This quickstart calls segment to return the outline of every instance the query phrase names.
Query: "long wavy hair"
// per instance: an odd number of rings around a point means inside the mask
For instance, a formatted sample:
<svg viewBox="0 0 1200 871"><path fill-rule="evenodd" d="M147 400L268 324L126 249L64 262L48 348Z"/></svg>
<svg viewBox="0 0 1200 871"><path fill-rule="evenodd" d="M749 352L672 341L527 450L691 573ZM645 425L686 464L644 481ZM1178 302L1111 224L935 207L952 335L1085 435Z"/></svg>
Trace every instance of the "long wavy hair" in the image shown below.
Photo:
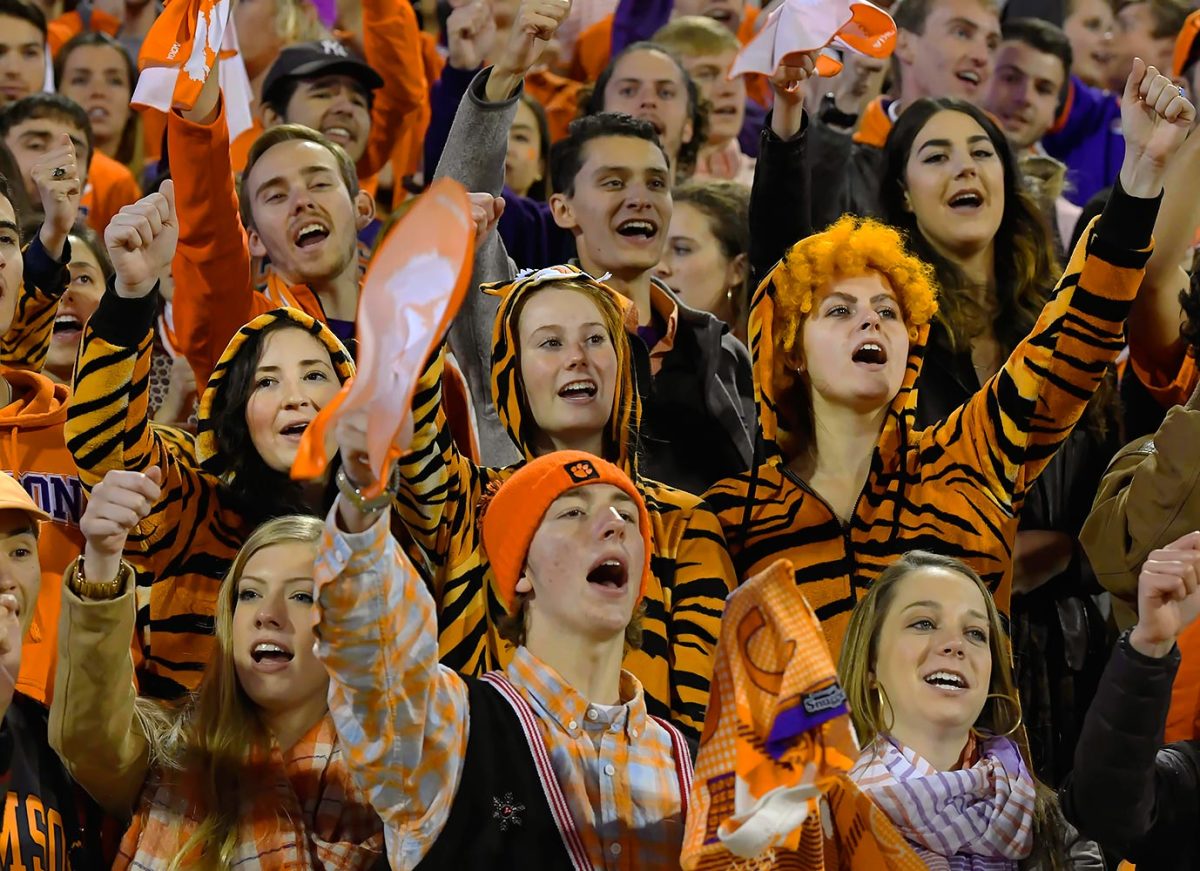
<svg viewBox="0 0 1200 871"><path fill-rule="evenodd" d="M1032 331L1062 269L1057 256L1053 231L1038 203L1025 187L1024 176L1007 138L991 118L980 109L958 98L921 98L905 108L889 134L883 150L882 218L905 233L911 250L934 268L940 290L937 323L942 329L931 331L930 344L942 343L956 354L969 350L972 342L990 327L1006 359ZM915 139L931 118L944 110L966 114L984 130L1003 167L1004 209L994 240L995 295L990 306L981 304L979 291L955 262L939 253L919 229L916 216L906 205L906 170ZM1097 389L1085 415L1084 425L1102 439L1114 421L1115 384L1110 374Z"/></svg>
<svg viewBox="0 0 1200 871"><path fill-rule="evenodd" d="M123 61L129 81L129 97L131 98L138 81L138 68L123 45L104 31L84 31L71 39L60 49L53 62L54 70L54 80L61 91L65 69L71 54L79 47L106 47L115 50ZM144 165L144 153L141 117L140 112L132 111L119 137L113 158L118 162L127 165L140 182Z"/></svg>
<svg viewBox="0 0 1200 871"><path fill-rule="evenodd" d="M237 842L239 796L256 787L255 778L246 775L246 765L255 755L270 751L271 737L258 709L242 687L235 668L233 642L233 616L237 603L238 585L249 560L269 547L295 544L315 548L325 524L317 517L296 515L275 518L257 527L240 549L221 584L216 605L216 645L196 694L182 704L171 705L140 698L135 708L138 721L149 743L151 768L177 780L195 801L200 825L180 846L168 871L181 871L185 868L206 871L228 868Z"/></svg>
<svg viewBox="0 0 1200 871"><path fill-rule="evenodd" d="M950 571L970 580L980 591L986 606L992 669L988 689L989 697L972 728L981 734L996 735L1016 730L1012 738L1034 780L1036 795L1034 818L1034 855L1055 869L1068 867L1062 846L1063 826L1056 794L1036 778L1033 771L1027 737L1020 723L1021 707L1012 667L1012 655L1009 637L993 597L980 577L970 566L958 559L913 549L885 568L853 610L839 657L838 675L851 710L851 720L860 743L865 747L889 733L883 693L876 690L874 675L879 655L880 634L899 585L914 572L930 569ZM993 696L1003 696L1013 701L1003 701Z"/></svg>
<svg viewBox="0 0 1200 871"><path fill-rule="evenodd" d="M1008 354L1030 333L1048 297L1047 282L1053 282L1059 272L1052 231L1032 198L1024 189L1016 158L1003 133L981 109L956 98L923 98L906 107L888 136L883 151L884 168L881 196L882 218L906 234L911 249L918 257L933 266L941 291L937 320L952 351L968 349L972 340L985 330L988 313L979 304L976 290L956 263L940 254L918 228L916 215L905 206L906 170L914 141L932 117L943 111L961 112L977 122L988 137L1002 164L1004 210L994 241L996 299L992 322L998 341Z"/></svg>

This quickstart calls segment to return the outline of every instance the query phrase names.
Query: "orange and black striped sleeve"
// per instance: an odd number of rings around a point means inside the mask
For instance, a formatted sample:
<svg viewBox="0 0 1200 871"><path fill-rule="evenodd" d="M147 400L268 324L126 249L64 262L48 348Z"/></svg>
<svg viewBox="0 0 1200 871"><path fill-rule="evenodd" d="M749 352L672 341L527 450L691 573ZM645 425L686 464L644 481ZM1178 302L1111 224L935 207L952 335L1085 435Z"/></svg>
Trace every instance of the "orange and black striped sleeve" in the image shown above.
<svg viewBox="0 0 1200 871"><path fill-rule="evenodd" d="M60 300L70 280L67 266L71 257L70 241L65 242L61 258L58 262L51 257L36 234L22 252L23 268L23 279L11 323L0 339L0 365L9 368L40 372L45 364Z"/></svg>

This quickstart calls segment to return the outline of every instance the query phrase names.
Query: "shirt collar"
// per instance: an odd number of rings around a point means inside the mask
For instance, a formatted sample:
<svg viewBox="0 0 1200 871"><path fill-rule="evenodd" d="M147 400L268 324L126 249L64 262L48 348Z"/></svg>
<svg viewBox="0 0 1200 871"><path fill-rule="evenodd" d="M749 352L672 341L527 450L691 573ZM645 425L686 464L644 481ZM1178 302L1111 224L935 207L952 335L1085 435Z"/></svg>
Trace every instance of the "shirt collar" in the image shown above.
<svg viewBox="0 0 1200 871"><path fill-rule="evenodd" d="M512 683L533 706L541 718L573 737L581 736L588 720L589 702L573 688L552 668L530 653L526 647L519 646L504 673ZM619 685L619 699L625 710L614 722L623 727L629 739L644 733L647 715L642 684L629 672L622 668Z"/></svg>
<svg viewBox="0 0 1200 871"><path fill-rule="evenodd" d="M679 308L670 294L655 282L651 280L649 297L652 310L661 318L665 328L656 345L651 351L660 350L664 352L673 348L677 328Z"/></svg>

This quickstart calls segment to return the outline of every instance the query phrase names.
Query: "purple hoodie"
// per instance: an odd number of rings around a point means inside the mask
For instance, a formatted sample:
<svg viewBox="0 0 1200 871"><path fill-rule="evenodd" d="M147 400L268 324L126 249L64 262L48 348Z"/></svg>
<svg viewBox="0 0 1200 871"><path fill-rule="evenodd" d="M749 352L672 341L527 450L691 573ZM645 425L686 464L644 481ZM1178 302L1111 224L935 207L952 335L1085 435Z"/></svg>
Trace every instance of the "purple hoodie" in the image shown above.
<svg viewBox="0 0 1200 871"><path fill-rule="evenodd" d="M1087 85L1072 75L1068 97L1068 115L1061 127L1043 138L1042 144L1049 155L1065 163L1068 167L1066 197L1073 203L1082 207L1099 191L1112 185L1120 171L1125 149L1121 125L1119 100L1116 95Z"/></svg>

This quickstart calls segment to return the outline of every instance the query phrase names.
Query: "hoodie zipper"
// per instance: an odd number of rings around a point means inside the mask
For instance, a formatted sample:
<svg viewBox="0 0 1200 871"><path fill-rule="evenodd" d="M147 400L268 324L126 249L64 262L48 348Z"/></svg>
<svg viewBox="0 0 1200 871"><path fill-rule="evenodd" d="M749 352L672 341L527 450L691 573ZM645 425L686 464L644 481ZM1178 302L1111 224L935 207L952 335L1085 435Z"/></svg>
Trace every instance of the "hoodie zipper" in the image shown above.
<svg viewBox="0 0 1200 871"><path fill-rule="evenodd" d="M805 493L815 499L825 508L829 515L837 521L841 529L845 555L850 567L851 577L855 573L856 563L851 536L853 519L857 516L860 505L867 488L865 482L856 500L849 521L843 521L832 508L829 503L788 466L780 464L783 474Z"/></svg>

